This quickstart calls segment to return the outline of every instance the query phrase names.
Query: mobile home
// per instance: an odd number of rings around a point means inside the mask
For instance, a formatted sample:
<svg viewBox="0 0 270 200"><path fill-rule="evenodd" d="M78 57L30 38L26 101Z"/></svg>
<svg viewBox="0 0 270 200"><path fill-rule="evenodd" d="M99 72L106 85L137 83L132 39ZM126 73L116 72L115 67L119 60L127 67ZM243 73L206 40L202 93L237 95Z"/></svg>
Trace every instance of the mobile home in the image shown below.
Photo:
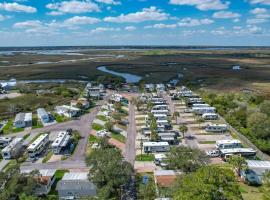
<svg viewBox="0 0 270 200"><path fill-rule="evenodd" d="M13 124L16 128L20 128L31 127L32 125L32 113L18 113L18 115L17 113Z"/></svg>
<svg viewBox="0 0 270 200"><path fill-rule="evenodd" d="M70 135L67 131L62 131L64 132L60 132L57 137L54 141L51 146L54 153L54 154L58 154L62 151L61 150L67 147L70 141L71 136Z"/></svg>
<svg viewBox="0 0 270 200"><path fill-rule="evenodd" d="M215 146L218 150L225 149L241 148L242 148L242 144L241 141L237 140L218 140L217 142L216 140L216 144Z"/></svg>
<svg viewBox="0 0 270 200"><path fill-rule="evenodd" d="M204 113L202 116L203 119L206 120L217 120L218 118L218 114L214 113Z"/></svg>
<svg viewBox="0 0 270 200"><path fill-rule="evenodd" d="M38 118L44 123L48 123L50 120L50 116L49 115L44 108L38 108L37 111Z"/></svg>
<svg viewBox="0 0 270 200"><path fill-rule="evenodd" d="M11 159L17 156L20 152L23 146L23 139L21 138L16 138L8 144L2 151L2 155L3 159L7 159L5 160Z"/></svg>
<svg viewBox="0 0 270 200"><path fill-rule="evenodd" d="M227 130L227 125L225 124L208 124L205 129L206 132L226 132Z"/></svg>
<svg viewBox="0 0 270 200"><path fill-rule="evenodd" d="M56 113L58 113L60 115L71 118L71 117L75 117L75 116L79 115L80 109L78 108L67 105L64 105L60 106L56 106L55 109Z"/></svg>
<svg viewBox="0 0 270 200"><path fill-rule="evenodd" d="M143 145L143 149L145 153L160 152L165 152L169 151L170 147L168 142L144 142Z"/></svg>
<svg viewBox="0 0 270 200"><path fill-rule="evenodd" d="M47 134L43 134L41 135L30 145L29 145L27 149L28 153L30 159L34 159L43 152L46 148L49 142L49 135Z"/></svg>

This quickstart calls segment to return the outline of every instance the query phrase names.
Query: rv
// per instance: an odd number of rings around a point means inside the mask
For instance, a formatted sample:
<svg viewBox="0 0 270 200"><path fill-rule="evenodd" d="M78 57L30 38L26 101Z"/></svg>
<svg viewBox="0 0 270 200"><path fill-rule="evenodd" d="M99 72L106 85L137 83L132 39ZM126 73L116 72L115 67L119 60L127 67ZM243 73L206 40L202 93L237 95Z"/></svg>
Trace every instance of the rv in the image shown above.
<svg viewBox="0 0 270 200"><path fill-rule="evenodd" d="M218 118L218 114L214 113L204 113L202 116L203 119L206 120L217 120Z"/></svg>
<svg viewBox="0 0 270 200"><path fill-rule="evenodd" d="M194 108L201 107L210 107L210 105L208 104L194 103L193 106Z"/></svg>
<svg viewBox="0 0 270 200"><path fill-rule="evenodd" d="M208 124L205 129L206 132L226 132L227 130L227 125L225 124Z"/></svg>
<svg viewBox="0 0 270 200"><path fill-rule="evenodd" d="M30 145L29 145L27 149L28 153L30 159L34 159L40 154L44 151L47 146L49 142L49 135L47 134L43 134L41 135Z"/></svg>
<svg viewBox="0 0 270 200"><path fill-rule="evenodd" d="M62 131L64 132L60 132L57 137L54 141L51 146L54 154L58 154L60 153L62 149L66 148L70 141L71 136L70 135L67 131Z"/></svg>
<svg viewBox="0 0 270 200"><path fill-rule="evenodd" d="M245 158L250 158L255 159L256 155L256 151L254 149L250 148L233 148L231 149L221 149L220 151L220 155L223 160L227 161L230 157L230 156L235 155L240 155Z"/></svg>
<svg viewBox="0 0 270 200"><path fill-rule="evenodd" d="M154 156L155 158L154 163L157 165L162 166L166 166L167 164L163 162L166 160L166 155L164 154L155 154Z"/></svg>
<svg viewBox="0 0 270 200"><path fill-rule="evenodd" d="M216 146L215 144L216 149L220 150L223 149L229 149L238 148L242 148L242 144L241 141L237 140L219 140L217 141L216 142Z"/></svg>
<svg viewBox="0 0 270 200"><path fill-rule="evenodd" d="M192 107L192 109L195 114L202 115L206 113L215 113L216 111L217 110L213 107Z"/></svg>
<svg viewBox="0 0 270 200"><path fill-rule="evenodd" d="M158 132L159 141L166 142L167 142L172 145L176 143L177 141L177 137L175 133L173 132Z"/></svg>
<svg viewBox="0 0 270 200"><path fill-rule="evenodd" d="M155 115L155 114L159 114L168 115L169 113L169 111L167 110L151 110L151 113Z"/></svg>
<svg viewBox="0 0 270 200"><path fill-rule="evenodd" d="M168 106L166 105L156 105L152 107L152 110L167 110L168 108Z"/></svg>
<svg viewBox="0 0 270 200"><path fill-rule="evenodd" d="M169 151L170 147L168 142L144 142L143 145L143 149L145 153L161 152L165 152Z"/></svg>
<svg viewBox="0 0 270 200"><path fill-rule="evenodd" d="M11 159L17 156L20 152L22 148L23 144L23 139L21 138L16 138L6 146L2 151L2 157L7 160L10 159Z"/></svg>
<svg viewBox="0 0 270 200"><path fill-rule="evenodd" d="M4 148L5 147L11 142L12 138L10 137L0 137L0 148Z"/></svg>

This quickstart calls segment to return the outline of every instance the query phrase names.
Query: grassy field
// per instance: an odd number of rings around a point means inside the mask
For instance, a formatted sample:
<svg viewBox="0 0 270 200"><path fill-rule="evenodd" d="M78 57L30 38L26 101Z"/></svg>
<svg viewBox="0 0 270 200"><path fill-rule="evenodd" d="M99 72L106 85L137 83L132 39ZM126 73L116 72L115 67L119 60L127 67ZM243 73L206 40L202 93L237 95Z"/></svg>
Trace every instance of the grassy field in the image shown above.
<svg viewBox="0 0 270 200"><path fill-rule="evenodd" d="M262 193L259 191L259 187L251 186L247 185L243 183L239 183L240 187L240 190L242 194L244 200L263 200L263 198Z"/></svg>
<svg viewBox="0 0 270 200"><path fill-rule="evenodd" d="M123 143L127 142L126 141L126 138L122 135L119 133L111 133L111 136L112 138L117 140Z"/></svg>
<svg viewBox="0 0 270 200"><path fill-rule="evenodd" d="M136 156L135 160L138 161L154 161L154 155L152 154L144 154L140 155L136 155Z"/></svg>

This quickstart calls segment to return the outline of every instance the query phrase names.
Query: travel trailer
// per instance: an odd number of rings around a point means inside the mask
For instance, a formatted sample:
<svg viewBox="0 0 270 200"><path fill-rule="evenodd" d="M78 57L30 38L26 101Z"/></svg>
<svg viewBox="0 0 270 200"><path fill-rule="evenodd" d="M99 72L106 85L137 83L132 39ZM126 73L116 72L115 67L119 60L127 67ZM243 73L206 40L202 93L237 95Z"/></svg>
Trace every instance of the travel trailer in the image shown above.
<svg viewBox="0 0 270 200"><path fill-rule="evenodd" d="M143 149L145 153L161 152L165 152L169 151L170 147L168 142L144 142L143 145Z"/></svg>
<svg viewBox="0 0 270 200"><path fill-rule="evenodd" d="M62 151L61 150L67 147L69 143L71 138L70 134L66 131L62 131L64 132L60 132L57 136L57 137L54 141L51 146L54 154L58 154Z"/></svg>
<svg viewBox="0 0 270 200"><path fill-rule="evenodd" d="M216 111L217 110L213 107L192 107L192 109L195 114L202 115L206 113L215 113Z"/></svg>
<svg viewBox="0 0 270 200"><path fill-rule="evenodd" d="M28 153L30 159L34 159L43 152L46 148L49 142L49 135L47 134L43 134L39 136L33 143L29 145L27 149Z"/></svg>
<svg viewBox="0 0 270 200"><path fill-rule="evenodd" d="M205 129L206 132L226 132L228 127L227 126L226 124L208 124Z"/></svg>
<svg viewBox="0 0 270 200"><path fill-rule="evenodd" d="M218 114L214 113L204 113L202 116L203 119L206 120L217 120L218 118Z"/></svg>
<svg viewBox="0 0 270 200"><path fill-rule="evenodd" d="M2 151L2 155L3 159L7 159L6 160L14 158L19 154L23 146L23 139L21 138L16 138L8 144Z"/></svg>
<svg viewBox="0 0 270 200"><path fill-rule="evenodd" d="M231 149L221 149L220 152L220 156L223 160L227 161L230 157L230 156L235 155L240 155L245 158L254 159L255 159L256 155L256 151L254 149L250 148L233 148Z"/></svg>
<svg viewBox="0 0 270 200"><path fill-rule="evenodd" d="M238 148L242 148L242 144L241 141L237 140L219 140L217 141L216 142L216 146L215 144L216 149L220 150L223 149L229 149Z"/></svg>

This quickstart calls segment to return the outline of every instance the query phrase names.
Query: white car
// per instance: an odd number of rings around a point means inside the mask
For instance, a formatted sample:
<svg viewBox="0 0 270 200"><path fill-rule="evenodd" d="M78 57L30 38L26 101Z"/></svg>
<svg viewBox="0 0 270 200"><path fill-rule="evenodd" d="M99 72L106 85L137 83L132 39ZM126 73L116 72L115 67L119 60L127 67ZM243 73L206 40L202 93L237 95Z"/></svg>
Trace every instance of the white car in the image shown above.
<svg viewBox="0 0 270 200"><path fill-rule="evenodd" d="M206 154L210 157L218 157L220 154L218 150L213 150L211 151L207 151Z"/></svg>

